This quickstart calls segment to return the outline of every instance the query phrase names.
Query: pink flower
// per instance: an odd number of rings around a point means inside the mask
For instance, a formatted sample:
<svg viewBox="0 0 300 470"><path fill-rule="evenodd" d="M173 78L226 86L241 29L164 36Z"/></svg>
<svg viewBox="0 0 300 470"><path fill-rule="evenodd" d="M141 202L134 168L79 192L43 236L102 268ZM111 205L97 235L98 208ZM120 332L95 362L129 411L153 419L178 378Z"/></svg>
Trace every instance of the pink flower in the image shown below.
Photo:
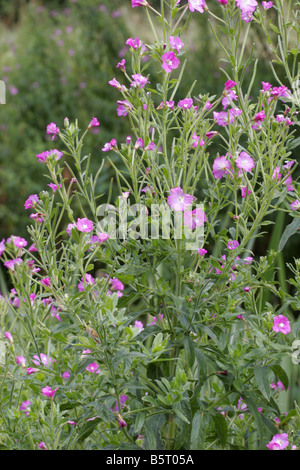
<svg viewBox="0 0 300 470"><path fill-rule="evenodd" d="M229 111L213 112L213 116L215 120L219 126L224 127L229 124L233 124L235 120L235 117L241 114L241 110L237 108L231 108Z"/></svg>
<svg viewBox="0 0 300 470"><path fill-rule="evenodd" d="M52 158L57 161L63 156L63 152L61 152L56 149L53 149L49 151L45 151L41 153L36 155L37 159L38 157L39 162L42 162L47 163L47 162L49 158L53 159Z"/></svg>
<svg viewBox="0 0 300 470"><path fill-rule="evenodd" d="M280 169L280 167L275 167L274 171L273 172L272 178L278 180L280 180L281 176Z"/></svg>
<svg viewBox="0 0 300 470"><path fill-rule="evenodd" d="M24 205L25 209L27 209L31 208L35 206L39 200L39 198L37 194L32 194L34 195L30 195L27 200L26 200Z"/></svg>
<svg viewBox="0 0 300 470"><path fill-rule="evenodd" d="M220 156L222 157L218 157L214 160L213 167L213 174L216 179L220 179L226 174L228 174L230 169L231 169L231 162L224 156Z"/></svg>
<svg viewBox="0 0 300 470"><path fill-rule="evenodd" d="M140 329L139 330L139 334L143 329L144 331L144 326L142 322L140 321L135 321L134 328Z"/></svg>
<svg viewBox="0 0 300 470"><path fill-rule="evenodd" d="M273 2L271 1L262 1L262 5L265 10L267 10L273 7Z"/></svg>
<svg viewBox="0 0 300 470"><path fill-rule="evenodd" d="M300 209L300 201L298 200L293 201L290 205L290 206L292 210L296 210Z"/></svg>
<svg viewBox="0 0 300 470"><path fill-rule="evenodd" d="M38 444L38 448L42 449L43 450L47 450L47 449L46 445L44 441L42 441Z"/></svg>
<svg viewBox="0 0 300 470"><path fill-rule="evenodd" d="M172 49L175 49L179 54L182 48L183 48L184 44L179 37L169 36L170 46L171 44Z"/></svg>
<svg viewBox="0 0 300 470"><path fill-rule="evenodd" d="M5 267L6 267L11 270L14 271L14 269L15 265L19 265L24 261L20 258L17 258L6 261L3 263Z"/></svg>
<svg viewBox="0 0 300 470"><path fill-rule="evenodd" d="M93 363L89 364L86 368L87 371L98 374L100 373L99 365L96 363Z"/></svg>
<svg viewBox="0 0 300 470"><path fill-rule="evenodd" d="M232 105L232 101L234 100L236 101L238 97L235 91L234 90L230 90L226 93L226 97L225 95L222 100L223 110L224 110L230 105Z"/></svg>
<svg viewBox="0 0 300 470"><path fill-rule="evenodd" d="M81 232L90 232L93 230L94 226L93 222L90 220L86 218L78 218L77 221L76 225L77 229Z"/></svg>
<svg viewBox="0 0 300 470"><path fill-rule="evenodd" d="M107 152L111 150L112 148L116 148L117 147L117 143L116 139L113 139L109 142L105 143L103 149L102 147L102 151Z"/></svg>
<svg viewBox="0 0 300 470"><path fill-rule="evenodd" d="M150 83L146 76L145 77L139 74L134 74L133 76L132 74L133 82L129 85L132 86L142 88L148 83Z"/></svg>
<svg viewBox="0 0 300 470"><path fill-rule="evenodd" d="M58 188L58 187L57 185L53 183L49 183L48 185L52 190L54 194L57 190ZM62 188L62 184L60 184L59 187Z"/></svg>
<svg viewBox="0 0 300 470"><path fill-rule="evenodd" d="M142 43L138 37L134 38L130 38L126 41L126 45L128 45L134 49L136 50L137 49L141 46L142 46Z"/></svg>
<svg viewBox="0 0 300 470"><path fill-rule="evenodd" d="M227 5L228 1L229 0L218 0L219 3L223 5Z"/></svg>
<svg viewBox="0 0 300 470"><path fill-rule="evenodd" d="M64 380L68 380L70 376L71 375L69 371L65 371L62 373L62 377Z"/></svg>
<svg viewBox="0 0 300 470"><path fill-rule="evenodd" d="M17 248L21 248L27 246L28 242L23 238L18 236L12 236L11 238L13 242L13 243Z"/></svg>
<svg viewBox="0 0 300 470"><path fill-rule="evenodd" d="M199 146L203 146L205 143L203 139L198 136L197 135L195 131L192 137L192 142L193 140L192 147L195 148Z"/></svg>
<svg viewBox="0 0 300 470"><path fill-rule="evenodd" d="M117 112L118 117L119 116L126 116L131 108L132 110L132 105L126 100L120 101L119 99L117 102L118 105Z"/></svg>
<svg viewBox="0 0 300 470"><path fill-rule="evenodd" d="M16 364L20 364L23 367L25 367L26 363L26 358L23 356L17 356L16 359Z"/></svg>
<svg viewBox="0 0 300 470"><path fill-rule="evenodd" d="M97 127L101 125L100 124L97 118L95 117L93 117L88 126L88 130L89 129L93 127Z"/></svg>
<svg viewBox="0 0 300 470"><path fill-rule="evenodd" d="M171 51L163 54L162 59L162 66L165 71L165 72L170 73L173 69L177 69L180 64L180 62L178 58L176 57L174 52L172 51Z"/></svg>
<svg viewBox="0 0 300 470"><path fill-rule="evenodd" d="M42 284L46 287L51 287L51 283L50 278L46 277L42 279L41 280L41 284Z"/></svg>
<svg viewBox="0 0 300 470"><path fill-rule="evenodd" d="M236 4L243 12L247 13L251 13L255 12L255 10L258 4L256 0L236 0Z"/></svg>
<svg viewBox="0 0 300 470"><path fill-rule="evenodd" d="M291 332L290 322L289 321L286 316L281 315L277 315L279 316L275 316L273 320L273 325L272 327L273 331L278 332L280 332L286 335L287 334Z"/></svg>
<svg viewBox="0 0 300 470"><path fill-rule="evenodd" d="M262 81L263 90L261 91L265 92L269 91L272 87L272 85L268 82L266 82Z"/></svg>
<svg viewBox="0 0 300 470"><path fill-rule="evenodd" d="M145 0L131 0L132 6L133 7L145 6L149 6L148 2Z"/></svg>
<svg viewBox="0 0 300 470"><path fill-rule="evenodd" d="M30 375L32 374L40 371L39 369L31 367L30 367L26 369L26 373L29 375Z"/></svg>
<svg viewBox="0 0 300 470"><path fill-rule="evenodd" d="M138 138L134 146L134 149L143 148L144 148L144 143L143 139L139 138Z"/></svg>
<svg viewBox="0 0 300 470"><path fill-rule="evenodd" d="M201 13L203 13L206 6L205 0L188 0L188 6L190 10L190 11L194 12L195 10Z"/></svg>
<svg viewBox="0 0 300 470"><path fill-rule="evenodd" d="M123 406L124 406L126 402L128 397L127 396L127 395L122 394L120 397L119 402L120 400L120 407L123 408ZM120 411L119 409L118 402L117 400L114 409L112 406L110 409L115 412L119 412Z"/></svg>
<svg viewBox="0 0 300 470"><path fill-rule="evenodd" d="M118 415L118 423L121 429L122 428L127 426L127 425L126 421L120 416L122 415Z"/></svg>
<svg viewBox="0 0 300 470"><path fill-rule="evenodd" d="M98 233L98 235L99 243L103 243L104 242L108 239L109 239L109 235L105 233Z"/></svg>
<svg viewBox="0 0 300 470"><path fill-rule="evenodd" d="M203 226L205 221L207 220L204 212L201 208L197 208L192 211L188 211L184 212L184 220L183 225L188 225L192 231L195 227L199 227Z"/></svg>
<svg viewBox="0 0 300 470"><path fill-rule="evenodd" d="M2 239L1 243L0 241L0 256L4 253L5 249L5 239Z"/></svg>
<svg viewBox="0 0 300 470"><path fill-rule="evenodd" d="M118 66L115 66L124 72L126 71L126 61L127 60L123 59L116 65Z"/></svg>
<svg viewBox="0 0 300 470"><path fill-rule="evenodd" d="M191 98L186 98L184 99L179 101L177 105L179 107L183 109L189 109L193 104L193 99Z"/></svg>
<svg viewBox="0 0 300 470"><path fill-rule="evenodd" d="M50 140L53 140L60 131L60 130L56 125L54 122L51 122L47 127L46 131L48 135L52 135L52 139Z"/></svg>
<svg viewBox="0 0 300 470"><path fill-rule="evenodd" d="M277 434L273 436L271 441L266 445L267 448L271 450L282 450L286 448L289 444L288 438L288 434L287 433L283 433L281 434Z"/></svg>
<svg viewBox="0 0 300 470"><path fill-rule="evenodd" d="M50 386L45 386L47 387L42 388L42 394L52 399L54 397L55 393L58 389L58 386L57 388L52 390Z"/></svg>
<svg viewBox="0 0 300 470"><path fill-rule="evenodd" d="M236 240L231 240L229 241L228 242L227 247L229 250L233 250L237 248L239 246L239 242Z"/></svg>
<svg viewBox="0 0 300 470"><path fill-rule="evenodd" d="M173 110L174 108L175 102L172 100L168 101L166 101L166 105L169 109Z"/></svg>
<svg viewBox="0 0 300 470"><path fill-rule="evenodd" d="M249 155L244 151L242 151L235 161L237 168L238 168L245 171L246 172L250 172L255 166L255 165L254 161L250 155Z"/></svg>
<svg viewBox="0 0 300 470"><path fill-rule="evenodd" d="M81 278L81 282L78 285L78 291L81 292L85 289L85 285L91 285L95 284L95 280L92 275L91 275L87 273L85 275L85 284L84 282L84 278Z"/></svg>
<svg viewBox="0 0 300 470"><path fill-rule="evenodd" d="M7 338L11 343L15 342L13 340L13 338L10 332L6 331L4 334L5 338Z"/></svg>
<svg viewBox="0 0 300 470"><path fill-rule="evenodd" d="M199 249L198 248L198 252L199 256L202 256L206 254L207 252L207 250L203 248Z"/></svg>
<svg viewBox="0 0 300 470"><path fill-rule="evenodd" d="M50 365L55 361L51 358L52 357L45 355L47 354L41 353L40 356L36 355L33 356L33 363L38 366L42 366L40 365L42 364L46 367Z"/></svg>
<svg viewBox="0 0 300 470"><path fill-rule="evenodd" d="M168 198L168 203L171 209L173 209L176 211L185 211L190 205L194 199L195 198L191 195L187 194L183 194L183 191L181 187L177 187L170 190L170 195Z"/></svg>
<svg viewBox="0 0 300 470"><path fill-rule="evenodd" d="M226 81L224 86L225 88L225 90L229 90L236 86L236 82L232 81L234 80L228 79L230 80Z"/></svg>
<svg viewBox="0 0 300 470"><path fill-rule="evenodd" d="M28 400L24 401L23 401L20 406L19 410L24 412L24 414L29 415L30 408L31 402Z"/></svg>
<svg viewBox="0 0 300 470"><path fill-rule="evenodd" d="M241 193L241 197L244 198L247 196L245 195L250 195L251 193L251 192L249 189L247 192L247 186L240 186Z"/></svg>

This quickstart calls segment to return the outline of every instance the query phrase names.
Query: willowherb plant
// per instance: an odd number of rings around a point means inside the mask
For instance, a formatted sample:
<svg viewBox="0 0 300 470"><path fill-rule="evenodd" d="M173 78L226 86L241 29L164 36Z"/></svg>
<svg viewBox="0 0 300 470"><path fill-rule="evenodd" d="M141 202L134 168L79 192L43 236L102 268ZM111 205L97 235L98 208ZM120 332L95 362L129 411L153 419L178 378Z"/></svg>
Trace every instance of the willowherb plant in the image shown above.
<svg viewBox="0 0 300 470"><path fill-rule="evenodd" d="M275 280L266 281L265 275L277 253L272 251L261 257L255 256L255 244L278 211L284 211L295 218L285 235L285 240L298 229L300 201L299 186L292 176L297 164L290 157L297 123L297 105L288 85L263 82L259 96L251 98L251 89L255 79L255 63L247 47L249 31L254 23L269 34L269 10L273 9L281 24L287 1L281 0L259 4L254 0L182 1L162 0L159 12L148 1L131 0L132 7L142 7L152 29L154 42L150 44L135 36L125 42L130 47L131 65L123 58L116 66L124 72L124 84L112 77L108 84L116 88L118 119L130 119L132 134L121 144L115 136L101 147L104 155L96 175L89 175L90 155L84 155L84 138L91 128L101 124L95 116L82 134L77 122L50 123L46 129L56 147L36 155L49 174L49 190L30 195L24 205L34 223L28 227L31 242L14 235L0 243L0 255L11 276L14 289L0 299L3 340L0 344L1 385L0 443L3 448L82 449L166 449L171 450L228 449L292 449L299 445L299 409L281 409L278 398L291 385L281 359L297 362L296 345L299 326L291 310L298 310L299 298L284 291ZM209 96L193 82L188 96L180 96L180 81L188 66L184 60L184 32L194 14L207 14L214 34L230 64L231 74L225 73L222 96ZM119 197L113 202L110 194L96 194L95 188L105 161L114 168ZM159 84L152 88L145 55L158 64ZM279 43L283 66L289 71L288 53L290 44L287 40ZM291 285L299 286L299 262L296 258ZM253 77L248 88L244 89L245 76L253 65ZM63 176L64 167L72 174L66 185ZM293 82L299 77L294 66L290 74ZM119 171L118 161L122 162L127 171Z"/></svg>

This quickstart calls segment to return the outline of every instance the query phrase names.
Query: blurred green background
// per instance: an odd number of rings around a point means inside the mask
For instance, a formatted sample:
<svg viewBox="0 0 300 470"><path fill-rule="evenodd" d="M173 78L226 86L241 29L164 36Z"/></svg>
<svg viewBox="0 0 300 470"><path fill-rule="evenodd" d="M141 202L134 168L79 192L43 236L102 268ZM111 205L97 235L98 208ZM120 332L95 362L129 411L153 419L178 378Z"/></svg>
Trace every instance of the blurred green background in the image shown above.
<svg viewBox="0 0 300 470"><path fill-rule="evenodd" d="M119 142L123 141L130 131L127 120L117 117L116 110L117 91L107 83L114 77L123 82L122 72L115 67L122 57L131 60L125 43L128 38L139 36L146 44L152 35L142 8L131 8L131 0L64 0L58 1L0 0L1 30L0 80L6 83L6 105L0 105L0 241L12 235L28 236L26 226L30 223L29 214L24 208L24 203L28 196L47 188L48 181L43 175L45 168L36 158L36 154L50 148L49 138L46 134L46 125L53 121L61 128L66 115L71 121L77 118L81 128L85 128L94 115L100 120L100 128L91 129L85 144L85 152L93 154L91 171L96 171L105 155L101 150L104 143L114 138ZM193 91L195 95L203 94L220 95L226 78L220 70L220 66L230 73L230 69L224 60L211 32L206 15L196 14L182 38L185 44L186 71L178 91L178 97L185 97L194 80L198 82ZM255 41L255 57L260 58L252 94L255 98L261 87L261 80L276 83L270 67L271 57L262 33L254 25L249 38L249 49ZM287 216L277 220L276 226L265 227L267 234L254 245L256 255L265 255L270 246L276 250L283 228L292 220ZM285 262L292 262L294 257L298 257L299 240L297 234L291 238L277 261L282 277L277 279L282 283L289 276L284 267ZM106 163L97 188L99 194L107 192L113 173L112 168ZM5 273L0 265L0 292L6 290ZM152 74L151 83L155 85L157 70L150 65L148 72ZM252 77L251 65L245 79L245 90ZM210 8L219 9L220 5L216 2L210 2ZM160 0L152 0L151 4L159 8ZM285 82L285 76L278 70L279 77ZM269 276L276 276L273 265ZM211 147L212 153L222 150ZM296 148L292 156L297 159ZM269 15L276 14L270 10Z"/></svg>

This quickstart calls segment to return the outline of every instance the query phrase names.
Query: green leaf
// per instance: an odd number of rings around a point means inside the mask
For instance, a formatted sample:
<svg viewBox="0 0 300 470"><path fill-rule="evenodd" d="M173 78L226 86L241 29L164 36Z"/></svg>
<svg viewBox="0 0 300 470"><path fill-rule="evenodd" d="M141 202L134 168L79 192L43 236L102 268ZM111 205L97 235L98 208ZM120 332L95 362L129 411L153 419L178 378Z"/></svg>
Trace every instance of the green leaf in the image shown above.
<svg viewBox="0 0 300 470"><path fill-rule="evenodd" d="M182 412L182 411L177 408L173 408L174 413L182 420L187 423L190 424L190 422Z"/></svg>
<svg viewBox="0 0 300 470"><path fill-rule="evenodd" d="M192 367L195 361L195 357L194 344L190 336L186 336L183 340L184 349L185 349L189 365Z"/></svg>
<svg viewBox="0 0 300 470"><path fill-rule="evenodd" d="M145 421L145 417L146 417L145 413L138 412L136 417L135 424L135 432L138 433L139 433L143 426Z"/></svg>
<svg viewBox="0 0 300 470"><path fill-rule="evenodd" d="M269 367L267 366L263 366L265 367L257 367L254 369L254 373L257 384L259 389L266 399L269 400L271 391L270 384L268 377Z"/></svg>
<svg viewBox="0 0 300 470"><path fill-rule="evenodd" d="M151 426L146 422L144 427L145 431L145 449L148 450L156 450L157 446L157 440L154 432Z"/></svg>
<svg viewBox="0 0 300 470"><path fill-rule="evenodd" d="M213 421L214 419L216 433L222 447L225 447L227 440L228 430L226 421L223 415L219 413L213 416Z"/></svg>
<svg viewBox="0 0 300 470"><path fill-rule="evenodd" d="M290 237L297 233L298 233L298 229L300 228L300 218L296 218L288 225L287 225L283 233L279 243L278 250L281 251L283 249Z"/></svg>
<svg viewBox="0 0 300 470"><path fill-rule="evenodd" d="M286 373L283 368L279 365L272 365L271 368L275 375L282 383L286 391L288 389L289 385L289 379Z"/></svg>
<svg viewBox="0 0 300 470"><path fill-rule="evenodd" d="M206 427L208 419L207 414L206 414L200 410L197 410L193 418L192 423L190 443L190 450L203 450L204 448L205 437L206 431Z"/></svg>

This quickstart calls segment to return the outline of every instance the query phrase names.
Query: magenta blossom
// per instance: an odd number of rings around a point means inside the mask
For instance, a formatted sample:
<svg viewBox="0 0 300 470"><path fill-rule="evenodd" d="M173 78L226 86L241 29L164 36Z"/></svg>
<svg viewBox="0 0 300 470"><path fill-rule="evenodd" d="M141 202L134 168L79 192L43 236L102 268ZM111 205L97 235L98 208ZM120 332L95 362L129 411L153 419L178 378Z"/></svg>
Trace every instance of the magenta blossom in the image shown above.
<svg viewBox="0 0 300 470"><path fill-rule="evenodd" d="M15 342L13 340L13 338L10 332L6 331L4 334L4 337L10 341L11 343Z"/></svg>
<svg viewBox="0 0 300 470"><path fill-rule="evenodd" d="M23 368L24 367L26 366L26 358L23 356L16 356L16 364L20 364Z"/></svg>
<svg viewBox="0 0 300 470"><path fill-rule="evenodd" d="M91 285L95 284L95 280L91 274L86 273L84 278L81 278L81 282L78 284L78 288L79 292L83 292L81 291L85 290L85 285ZM85 283L84 281L85 278Z"/></svg>
<svg viewBox="0 0 300 470"><path fill-rule="evenodd" d="M56 388L52 390L50 386L45 386L47 387L42 388L42 394L52 399L53 399L54 396L56 391L59 389L57 388Z"/></svg>
<svg viewBox="0 0 300 470"><path fill-rule="evenodd" d="M113 139L109 142L105 143L103 149L102 147L102 151L107 152L111 150L112 148L116 148L117 147L117 143L116 139Z"/></svg>
<svg viewBox="0 0 300 470"><path fill-rule="evenodd" d="M33 356L33 363L38 366L44 365L46 367L52 364L54 361L51 357L46 355L47 354L41 353L40 356L36 355Z"/></svg>
<svg viewBox="0 0 300 470"><path fill-rule="evenodd" d="M278 332L280 332L286 335L287 334L291 332L290 322L289 322L288 318L282 315L277 315L279 316L275 316L273 320L273 325L272 327L273 331Z"/></svg>
<svg viewBox="0 0 300 470"><path fill-rule="evenodd" d="M206 6L205 0L188 0L188 6L191 12L197 11L201 13L203 13Z"/></svg>
<svg viewBox="0 0 300 470"><path fill-rule="evenodd" d="M12 236L11 238L13 243L17 248L21 248L26 247L28 243L24 238L17 236Z"/></svg>
<svg viewBox="0 0 300 470"><path fill-rule="evenodd" d="M182 189L181 187L177 187L170 190L170 195L168 198L168 203L171 209L173 209L176 211L185 211L191 204L194 199L194 197L193 196L188 194L184 194Z"/></svg>
<svg viewBox="0 0 300 470"><path fill-rule="evenodd" d="M33 194L32 196L31 194L25 202L24 205L25 209L27 209L31 208L35 206L39 200L39 196L37 194Z"/></svg>
<svg viewBox="0 0 300 470"><path fill-rule="evenodd" d="M255 166L254 160L253 160L251 156L244 151L242 151L236 159L235 161L237 168L246 172L250 172Z"/></svg>
<svg viewBox="0 0 300 470"><path fill-rule="evenodd" d="M0 256L4 253L5 249L5 239L2 239L1 243L0 241Z"/></svg>
<svg viewBox="0 0 300 470"><path fill-rule="evenodd" d="M14 258L16 259L12 259L3 263L5 267L13 271L14 271L14 269L15 265L19 265L24 261L20 258Z"/></svg>
<svg viewBox="0 0 300 470"><path fill-rule="evenodd" d="M90 220L86 218L78 218L77 221L76 225L77 229L81 232L90 232L93 230L94 226L93 222Z"/></svg>
<svg viewBox="0 0 300 470"><path fill-rule="evenodd" d="M60 131L60 130L56 125L54 122L51 122L47 127L46 131L48 135L52 135L52 139L50 140L53 140Z"/></svg>
<svg viewBox="0 0 300 470"><path fill-rule="evenodd" d="M184 44L179 37L169 36L170 46L171 44L172 49L175 49L179 54L182 48L183 48Z"/></svg>
<svg viewBox="0 0 300 470"><path fill-rule="evenodd" d="M126 45L130 46L131 47L136 50L137 49L143 44L138 37L134 38L130 38L126 41Z"/></svg>
<svg viewBox="0 0 300 470"><path fill-rule="evenodd" d="M185 110L190 108L193 104L193 102L192 98L186 98L184 99L179 101L177 105L179 108L184 109L185 109Z"/></svg>
<svg viewBox="0 0 300 470"><path fill-rule="evenodd" d="M100 373L99 365L96 363L93 363L89 364L86 368L87 371L98 374Z"/></svg>
<svg viewBox="0 0 300 470"><path fill-rule="evenodd" d="M89 129L93 127L97 127L101 125L100 124L97 118L95 117L93 117L88 126L88 130Z"/></svg>
<svg viewBox="0 0 300 470"><path fill-rule="evenodd" d="M287 433L283 433L281 434L277 434L273 436L271 441L266 445L267 448L271 450L282 450L286 448L289 444L288 438L288 434Z"/></svg>
<svg viewBox="0 0 300 470"><path fill-rule="evenodd" d="M145 6L149 6L148 2L145 0L131 0L132 6L133 7Z"/></svg>
<svg viewBox="0 0 300 470"><path fill-rule="evenodd" d="M51 289L51 283L50 278L46 277L42 279L41 280L41 284L42 284L46 287L50 287Z"/></svg>
<svg viewBox="0 0 300 470"><path fill-rule="evenodd" d="M135 87L143 88L147 83L150 83L148 79L140 74L136 74L132 75L133 80L130 86Z"/></svg>
<svg viewBox="0 0 300 470"><path fill-rule="evenodd" d="M24 401L23 401L20 406L19 410L24 412L25 415L29 415L31 402L28 400Z"/></svg>
<svg viewBox="0 0 300 470"><path fill-rule="evenodd" d="M204 256L207 252L207 250L203 248L198 249L198 252L199 256Z"/></svg>
<svg viewBox="0 0 300 470"><path fill-rule="evenodd" d="M204 212L201 208L197 208L192 211L188 211L184 212L184 220L183 225L188 225L192 231L195 227L199 227L203 226L205 221L207 220Z"/></svg>
<svg viewBox="0 0 300 470"><path fill-rule="evenodd" d="M239 242L236 240L229 240L227 246L227 247L229 250L233 250L237 248L239 246Z"/></svg>
<svg viewBox="0 0 300 470"><path fill-rule="evenodd" d="M262 1L262 5L265 10L267 10L273 7L273 1Z"/></svg>
<svg viewBox="0 0 300 470"><path fill-rule="evenodd" d="M117 102L118 105L117 112L118 117L119 116L127 116L128 112L132 109L132 105L126 100L120 101L119 99Z"/></svg>
<svg viewBox="0 0 300 470"><path fill-rule="evenodd" d="M127 395L122 394L119 399L120 403L120 407L123 408L123 406L124 406L126 402L128 397L127 396ZM112 406L110 409L115 412L119 412L120 411L119 409L118 402L117 400L114 409Z"/></svg>
<svg viewBox="0 0 300 470"><path fill-rule="evenodd" d="M162 59L162 66L166 73L170 73L173 69L177 69L180 64L180 62L178 58L176 57L174 52L172 51L171 51L163 54Z"/></svg>
<svg viewBox="0 0 300 470"><path fill-rule="evenodd" d="M224 156L220 156L215 159L213 165L213 174L216 179L221 179L224 175L229 173L231 168L231 162Z"/></svg>
<svg viewBox="0 0 300 470"><path fill-rule="evenodd" d="M299 210L300 208L300 201L298 200L293 201L290 205L291 209L294 210Z"/></svg>
<svg viewBox="0 0 300 470"><path fill-rule="evenodd" d="M38 157L39 162L47 163L49 158L53 157L57 161L63 156L63 152L61 152L56 149L53 149L49 151L45 151L41 153L36 155L37 159Z"/></svg>

